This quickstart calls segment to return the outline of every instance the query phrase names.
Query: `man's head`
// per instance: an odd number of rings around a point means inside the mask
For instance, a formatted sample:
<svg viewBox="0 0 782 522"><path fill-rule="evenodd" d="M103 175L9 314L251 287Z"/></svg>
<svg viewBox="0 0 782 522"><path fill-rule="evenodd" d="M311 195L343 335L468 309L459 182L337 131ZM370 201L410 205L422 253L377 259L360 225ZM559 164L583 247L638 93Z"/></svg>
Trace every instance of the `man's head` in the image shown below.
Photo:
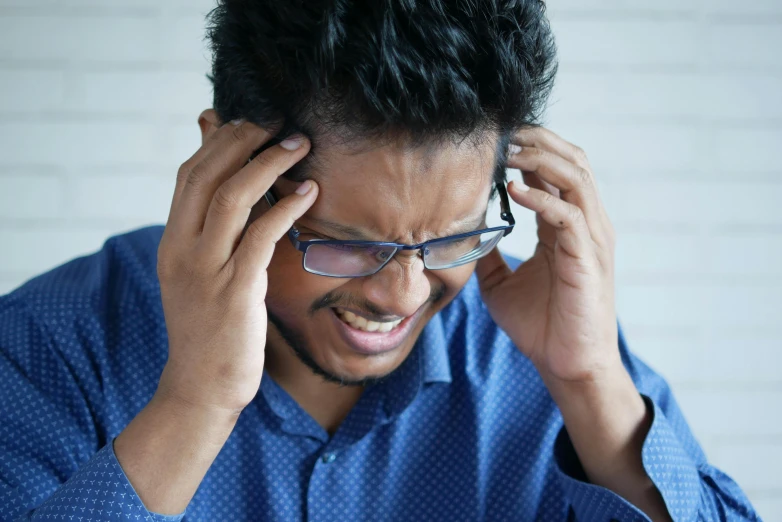
<svg viewBox="0 0 782 522"><path fill-rule="evenodd" d="M240 117L261 126L282 126L278 140L300 131L312 141L311 154L274 187L282 196L294 190L290 180L314 179L320 186L318 201L296 225L301 232L315 238L376 240L409 244L486 227L486 213L494 181L504 179L507 146L513 130L537 124L556 74L555 48L542 1L536 0L414 0L282 2L255 0L222 0L210 16L209 36L213 47L214 125ZM390 373L404 361L428 320L454 297L472 274L474 263L443 270L426 270L415 251L402 251L377 274L343 280L311 274L302 269L301 254L285 239L279 242L269 269L269 289L266 301L270 320L270 343L289 346L312 369L331 380L359 384ZM357 316L383 323L404 320L388 333L355 333L366 326ZM255 216L263 212L265 204L259 204Z"/></svg>

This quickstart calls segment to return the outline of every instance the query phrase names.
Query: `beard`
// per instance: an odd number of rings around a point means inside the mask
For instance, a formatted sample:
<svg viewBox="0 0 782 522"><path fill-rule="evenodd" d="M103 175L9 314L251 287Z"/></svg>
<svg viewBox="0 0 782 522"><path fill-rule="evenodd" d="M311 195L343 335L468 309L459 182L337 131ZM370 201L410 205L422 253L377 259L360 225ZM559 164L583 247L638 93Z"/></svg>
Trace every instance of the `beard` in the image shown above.
<svg viewBox="0 0 782 522"><path fill-rule="evenodd" d="M330 372L319 365L312 356L306 340L297 330L287 326L282 319L267 308L268 322L275 327L284 341L300 361L314 373L326 381L344 386L359 386L364 387L380 383L387 379L396 369L384 375L369 376L359 379L353 379ZM317 311L334 307L339 303L353 303L357 304L356 308L366 310L376 315L390 315L369 302L356 303L356 300L339 293L331 292L313 303L310 308L308 314L311 320ZM444 286L440 286L432 290L429 297L424 305L429 304L436 305L444 298L446 291ZM414 345L411 354L416 349Z"/></svg>

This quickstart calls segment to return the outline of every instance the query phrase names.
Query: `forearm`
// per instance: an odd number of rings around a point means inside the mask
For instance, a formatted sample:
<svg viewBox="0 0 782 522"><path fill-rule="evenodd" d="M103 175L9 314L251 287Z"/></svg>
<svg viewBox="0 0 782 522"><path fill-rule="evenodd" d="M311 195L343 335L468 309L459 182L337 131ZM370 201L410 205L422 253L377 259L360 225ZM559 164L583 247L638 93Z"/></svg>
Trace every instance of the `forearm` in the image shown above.
<svg viewBox="0 0 782 522"><path fill-rule="evenodd" d="M610 377L589 383L567 383L544 377L549 390L559 407L572 444L589 481L613 491L643 511L655 522L671 520L661 495L644 469L642 459L642 446L652 422L652 416L627 372L622 367L613 372Z"/></svg>
<svg viewBox="0 0 782 522"><path fill-rule="evenodd" d="M114 441L114 452L130 482L149 511L162 514L178 514L185 510L212 463L222 448L235 425L238 415L215 409L197 408L159 392Z"/></svg>

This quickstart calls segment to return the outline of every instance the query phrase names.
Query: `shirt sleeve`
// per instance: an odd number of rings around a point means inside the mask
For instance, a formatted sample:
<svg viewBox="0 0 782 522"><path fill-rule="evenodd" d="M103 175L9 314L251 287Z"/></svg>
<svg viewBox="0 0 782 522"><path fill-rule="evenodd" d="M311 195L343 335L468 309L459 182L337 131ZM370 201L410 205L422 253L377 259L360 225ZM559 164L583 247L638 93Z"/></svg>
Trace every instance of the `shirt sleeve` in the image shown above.
<svg viewBox="0 0 782 522"><path fill-rule="evenodd" d="M697 521L760 521L745 494L729 476L709 464L701 448L695 439L667 383L629 351L620 328L619 343L623 361L653 416L653 421L642 447L642 459L645 470L659 491L674 522ZM648 522L649 518L644 513L612 491L589 483L564 426L556 439L554 448L558 479L578 522L606 521L627 522Z"/></svg>
<svg viewBox="0 0 782 522"><path fill-rule="evenodd" d="M184 514L168 516L151 513L146 509L121 468L113 450L113 441L104 439L94 420L95 405L89 404L80 385L80 375L84 372L73 368L59 353L46 329L27 311L26 307L9 296L0 297L0 398L0 475L0 520L34 521L41 520L105 521L134 520L172 522L181 520Z"/></svg>

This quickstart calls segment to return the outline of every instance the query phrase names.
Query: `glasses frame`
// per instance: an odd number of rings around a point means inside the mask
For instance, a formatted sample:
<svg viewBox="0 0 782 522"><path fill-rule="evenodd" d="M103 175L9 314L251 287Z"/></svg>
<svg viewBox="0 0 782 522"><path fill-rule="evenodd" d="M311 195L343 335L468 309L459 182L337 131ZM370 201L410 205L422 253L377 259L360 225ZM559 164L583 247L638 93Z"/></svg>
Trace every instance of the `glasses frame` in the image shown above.
<svg viewBox="0 0 782 522"><path fill-rule="evenodd" d="M345 278L367 277L376 274L386 266L400 250L419 250L419 254L424 262L424 266L429 270L441 270L458 267L478 259L473 259L457 265L435 268L426 267L426 259L423 253L425 246L486 233L504 231L502 238L511 233L515 225L515 220L511 212L508 194L504 182L496 182L495 186L500 199L501 219L507 223L506 225L481 229L470 232L437 238L413 245L391 242L368 241L362 240L331 240L325 239L299 240L300 232L293 225L289 230L287 235L294 248L302 252L302 268L309 273L326 277ZM314 245L335 245L391 247L397 249L373 272L357 276L337 275L319 272L306 267L305 259L308 248ZM277 199L270 188L264 196L270 207L277 203Z"/></svg>

